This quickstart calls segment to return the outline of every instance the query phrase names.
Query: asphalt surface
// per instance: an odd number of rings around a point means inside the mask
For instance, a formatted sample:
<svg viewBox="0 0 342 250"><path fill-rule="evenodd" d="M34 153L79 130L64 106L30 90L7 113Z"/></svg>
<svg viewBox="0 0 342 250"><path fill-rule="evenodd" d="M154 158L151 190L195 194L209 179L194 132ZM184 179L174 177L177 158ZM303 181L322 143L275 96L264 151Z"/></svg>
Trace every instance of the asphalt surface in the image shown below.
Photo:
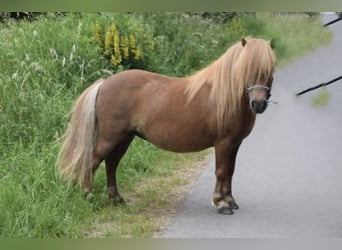
<svg viewBox="0 0 342 250"><path fill-rule="evenodd" d="M317 84L328 81L342 74L342 20L328 27L334 34L333 41L275 73L272 97L279 104L270 106L265 113L257 117L256 124L251 134L243 143L238 154L233 182L233 194L240 207L233 215L221 215L210 205L215 182L214 169L214 155L211 159L182 206L168 226L158 237L177 238L276 237L342 237L342 231L342 80L325 88L330 94L330 102L324 107L313 107L311 99L323 90L312 91L300 97L295 97L295 93ZM335 18L334 14L322 16L324 23Z"/></svg>

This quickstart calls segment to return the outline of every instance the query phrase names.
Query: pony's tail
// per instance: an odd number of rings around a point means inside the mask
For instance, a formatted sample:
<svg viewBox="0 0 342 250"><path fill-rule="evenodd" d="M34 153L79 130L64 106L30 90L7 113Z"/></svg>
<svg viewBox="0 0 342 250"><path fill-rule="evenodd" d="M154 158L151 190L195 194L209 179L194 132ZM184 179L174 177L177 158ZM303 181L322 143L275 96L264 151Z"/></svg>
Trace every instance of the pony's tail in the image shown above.
<svg viewBox="0 0 342 250"><path fill-rule="evenodd" d="M97 129L95 111L95 107L97 96L102 80L99 80L85 90L77 100L71 112L71 120L66 132L62 137L63 143L57 159L57 164L58 171L61 177L71 181L77 181L83 188L87 181L87 176L91 175L93 150L97 139Z"/></svg>

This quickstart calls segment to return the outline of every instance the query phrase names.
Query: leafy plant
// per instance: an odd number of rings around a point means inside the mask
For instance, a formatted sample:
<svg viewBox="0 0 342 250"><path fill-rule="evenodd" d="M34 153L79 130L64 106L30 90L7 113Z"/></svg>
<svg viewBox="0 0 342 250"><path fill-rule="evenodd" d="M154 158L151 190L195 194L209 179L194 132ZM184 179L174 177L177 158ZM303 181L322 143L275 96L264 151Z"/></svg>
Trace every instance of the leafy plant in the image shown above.
<svg viewBox="0 0 342 250"><path fill-rule="evenodd" d="M107 27L105 27L99 23L96 24L96 33L95 35L97 44L102 48L102 54L116 69L120 66L123 66L125 68L144 68L144 55L150 53L154 49L155 45L152 37L145 33L142 27L135 27L130 26L118 27L114 22Z"/></svg>

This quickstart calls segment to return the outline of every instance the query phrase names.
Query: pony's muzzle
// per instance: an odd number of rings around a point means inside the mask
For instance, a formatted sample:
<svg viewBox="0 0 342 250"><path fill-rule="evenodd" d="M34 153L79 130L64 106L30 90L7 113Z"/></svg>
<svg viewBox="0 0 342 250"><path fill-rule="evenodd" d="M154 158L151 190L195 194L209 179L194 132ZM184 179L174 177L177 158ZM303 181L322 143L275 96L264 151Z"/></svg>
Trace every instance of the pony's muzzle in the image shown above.
<svg viewBox="0 0 342 250"><path fill-rule="evenodd" d="M258 114L259 114L263 113L266 109L268 105L268 101L266 100L253 100L250 102L250 106L252 110L253 111Z"/></svg>

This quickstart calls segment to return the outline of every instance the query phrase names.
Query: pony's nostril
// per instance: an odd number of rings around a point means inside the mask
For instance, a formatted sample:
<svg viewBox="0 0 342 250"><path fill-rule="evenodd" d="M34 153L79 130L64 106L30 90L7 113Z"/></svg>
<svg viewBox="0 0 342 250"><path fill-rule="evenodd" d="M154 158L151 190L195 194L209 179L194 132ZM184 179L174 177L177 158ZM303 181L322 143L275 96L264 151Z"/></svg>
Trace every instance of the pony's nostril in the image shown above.
<svg viewBox="0 0 342 250"><path fill-rule="evenodd" d="M266 109L268 104L267 101L263 101L262 104L262 109L265 110Z"/></svg>
<svg viewBox="0 0 342 250"><path fill-rule="evenodd" d="M253 110L256 110L257 108L257 102L256 101L252 101L251 104L251 108L252 106Z"/></svg>

